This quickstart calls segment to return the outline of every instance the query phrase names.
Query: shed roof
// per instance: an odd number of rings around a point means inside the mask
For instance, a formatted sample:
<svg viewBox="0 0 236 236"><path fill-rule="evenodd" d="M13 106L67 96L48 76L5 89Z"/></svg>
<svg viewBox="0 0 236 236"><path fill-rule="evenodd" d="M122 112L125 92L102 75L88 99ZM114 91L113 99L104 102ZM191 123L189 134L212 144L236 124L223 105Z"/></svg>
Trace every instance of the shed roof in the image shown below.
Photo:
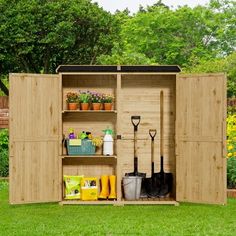
<svg viewBox="0 0 236 236"><path fill-rule="evenodd" d="M64 73L69 72L67 73L80 72L130 72L144 72L169 73L177 73L181 72L181 70L179 66L175 65L160 65L156 66L152 65L131 65L133 66L127 65L123 65L119 66L113 65L60 65L56 70L57 73Z"/></svg>

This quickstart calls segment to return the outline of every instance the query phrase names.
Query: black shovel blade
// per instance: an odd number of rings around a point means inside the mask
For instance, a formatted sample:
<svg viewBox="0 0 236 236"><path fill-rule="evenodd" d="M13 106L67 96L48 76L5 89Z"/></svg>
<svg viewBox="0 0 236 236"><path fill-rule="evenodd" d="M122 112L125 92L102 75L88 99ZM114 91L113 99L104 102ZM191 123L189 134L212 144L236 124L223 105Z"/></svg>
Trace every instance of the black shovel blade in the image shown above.
<svg viewBox="0 0 236 236"><path fill-rule="evenodd" d="M148 178L146 178L143 180L147 196L150 198L154 198L159 197L160 187L160 181L159 179L154 177L153 175L152 177Z"/></svg>
<svg viewBox="0 0 236 236"><path fill-rule="evenodd" d="M172 189L173 180L173 176L172 173L164 173L163 180L161 180L160 190L159 195L159 197L166 197L167 194L171 193Z"/></svg>

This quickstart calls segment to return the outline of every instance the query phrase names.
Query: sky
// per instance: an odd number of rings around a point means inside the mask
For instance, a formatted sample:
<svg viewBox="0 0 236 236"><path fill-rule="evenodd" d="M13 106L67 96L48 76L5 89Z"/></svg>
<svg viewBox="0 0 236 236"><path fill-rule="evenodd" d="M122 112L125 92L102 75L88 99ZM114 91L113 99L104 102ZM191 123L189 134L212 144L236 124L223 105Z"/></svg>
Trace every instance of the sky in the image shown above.
<svg viewBox="0 0 236 236"><path fill-rule="evenodd" d="M92 2L97 2L99 5L100 6L104 8L104 9L113 13L118 9L121 10L125 10L123 9L128 8L132 14L138 11L140 5L144 6L151 5L157 2L157 0L118 0L114 1L110 0L92 0ZM178 6L189 5L187 6L193 7L197 5L204 5L210 2L208 1L210 0L162 0L163 3L171 7L175 8Z"/></svg>

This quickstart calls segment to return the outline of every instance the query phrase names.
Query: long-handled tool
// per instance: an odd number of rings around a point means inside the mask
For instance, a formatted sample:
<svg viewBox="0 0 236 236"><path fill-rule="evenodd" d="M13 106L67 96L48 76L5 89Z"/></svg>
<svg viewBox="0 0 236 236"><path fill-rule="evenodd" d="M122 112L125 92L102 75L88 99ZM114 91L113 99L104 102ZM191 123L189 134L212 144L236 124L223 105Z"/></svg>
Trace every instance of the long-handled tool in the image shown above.
<svg viewBox="0 0 236 236"><path fill-rule="evenodd" d="M150 129L149 132L149 134L151 138L151 177L149 178L145 178L144 180L144 184L147 195L149 197L154 198L152 197L157 197L159 196L160 188L160 177L158 173L154 173L154 139L156 135L157 132L156 129Z"/></svg>
<svg viewBox="0 0 236 236"><path fill-rule="evenodd" d="M163 139L164 131L164 124L163 120L164 114L164 100L163 91L161 91L160 96L160 145L161 163L161 169L158 175L160 179L160 186L159 197L164 197L169 193L170 193L172 189L173 177L172 173L165 173L164 170L163 156L164 146L164 137Z"/></svg>
<svg viewBox="0 0 236 236"><path fill-rule="evenodd" d="M140 122L141 118L140 116L131 116L131 121L134 127L134 172L124 174L126 175L124 176L139 176L144 178L146 177L146 173L144 173L138 172L138 165L137 148L137 136L138 126Z"/></svg>

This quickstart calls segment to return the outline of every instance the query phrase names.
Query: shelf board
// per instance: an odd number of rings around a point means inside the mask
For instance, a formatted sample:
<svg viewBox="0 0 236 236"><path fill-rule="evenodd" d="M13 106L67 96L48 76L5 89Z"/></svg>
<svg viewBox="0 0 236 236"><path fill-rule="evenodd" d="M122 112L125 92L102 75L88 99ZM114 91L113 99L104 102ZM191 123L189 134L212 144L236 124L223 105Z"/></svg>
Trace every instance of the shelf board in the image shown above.
<svg viewBox="0 0 236 236"><path fill-rule="evenodd" d="M63 155L65 156L61 156L61 159L63 163L63 165L79 165L106 165L115 166L117 162L117 157L115 156L105 156L101 155L85 156L69 156Z"/></svg>
<svg viewBox="0 0 236 236"><path fill-rule="evenodd" d="M119 205L172 205L179 206L179 203L173 199L171 198L151 198L147 199L143 199L130 201L122 199L119 203L121 204Z"/></svg>
<svg viewBox="0 0 236 236"><path fill-rule="evenodd" d="M91 159L89 158L94 159L100 159L102 158L106 160L107 159L117 159L117 156L113 155L114 156L107 156L101 155L97 154L99 155L62 155L61 158L63 159L70 158L74 158L81 159L79 158L84 159Z"/></svg>
<svg viewBox="0 0 236 236"><path fill-rule="evenodd" d="M117 113L117 110L62 110L63 115L65 113Z"/></svg>
<svg viewBox="0 0 236 236"><path fill-rule="evenodd" d="M58 203L61 205L75 205L79 204L84 205L116 205L117 201L113 200L104 200L90 201L74 200L64 200Z"/></svg>
<svg viewBox="0 0 236 236"><path fill-rule="evenodd" d="M149 199L151 200L143 200L127 201L123 200L119 201L113 200L114 201L104 200L91 201L73 200L64 200L58 203L61 205L112 205L116 206L133 205L170 205L179 206L179 204L177 201L173 200L153 200Z"/></svg>

